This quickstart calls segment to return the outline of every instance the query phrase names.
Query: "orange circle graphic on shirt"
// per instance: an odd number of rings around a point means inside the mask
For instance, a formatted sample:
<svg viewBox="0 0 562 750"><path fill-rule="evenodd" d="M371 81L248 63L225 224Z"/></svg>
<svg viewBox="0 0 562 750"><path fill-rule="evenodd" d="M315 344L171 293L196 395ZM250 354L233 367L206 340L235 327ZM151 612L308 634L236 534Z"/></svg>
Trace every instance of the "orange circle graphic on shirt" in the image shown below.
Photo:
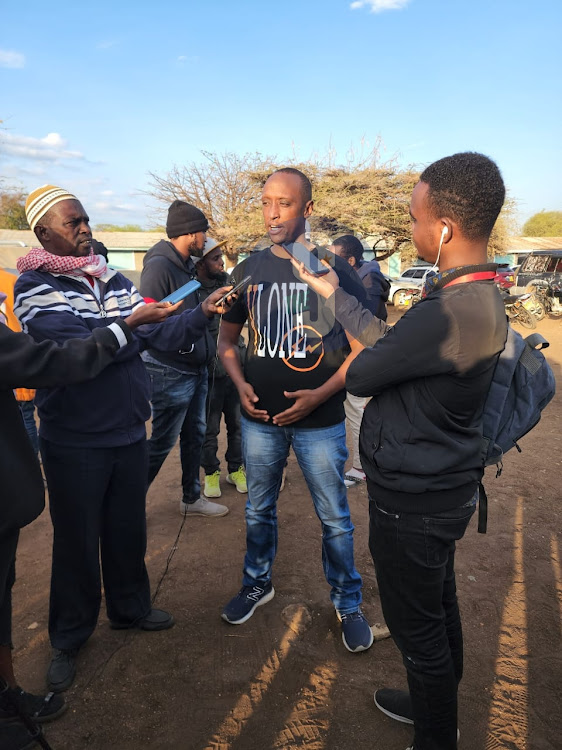
<svg viewBox="0 0 562 750"><path fill-rule="evenodd" d="M306 330L310 330L319 339L318 343L311 347L307 344L306 351L311 354L320 348L320 352L317 359L313 365L308 367L298 367L291 363L295 361L295 357L283 357L282 360L288 367L298 372L308 372L317 368L323 358L325 352L322 337L316 329L308 325L303 325L292 329L290 333L294 334L298 331L302 333ZM286 333L282 341L282 346L287 341L288 333Z"/></svg>

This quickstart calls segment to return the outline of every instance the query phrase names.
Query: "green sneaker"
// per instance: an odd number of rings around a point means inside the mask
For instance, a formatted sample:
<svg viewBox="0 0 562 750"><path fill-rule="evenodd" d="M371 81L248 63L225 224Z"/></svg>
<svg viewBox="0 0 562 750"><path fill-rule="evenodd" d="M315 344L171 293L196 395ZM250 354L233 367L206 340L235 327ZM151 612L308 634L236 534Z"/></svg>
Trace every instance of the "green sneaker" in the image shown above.
<svg viewBox="0 0 562 750"><path fill-rule="evenodd" d="M241 493L247 493L247 485L245 467L241 465L238 470L234 472L227 474L226 478L228 483L236 486L237 491Z"/></svg>
<svg viewBox="0 0 562 750"><path fill-rule="evenodd" d="M205 476L204 490L203 493L207 498L216 498L221 496L220 481L220 471L218 470L212 474Z"/></svg>

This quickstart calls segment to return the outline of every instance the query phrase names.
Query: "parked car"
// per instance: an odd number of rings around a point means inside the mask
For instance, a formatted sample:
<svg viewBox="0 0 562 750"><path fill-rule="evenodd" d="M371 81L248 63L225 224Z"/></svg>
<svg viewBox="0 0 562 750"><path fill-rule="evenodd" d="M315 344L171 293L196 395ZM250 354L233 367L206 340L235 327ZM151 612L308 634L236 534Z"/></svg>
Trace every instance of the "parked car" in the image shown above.
<svg viewBox="0 0 562 750"><path fill-rule="evenodd" d="M562 249L556 249L554 250L536 251L531 253L523 260L517 273L515 281L516 285L516 292L521 293L528 291L533 291L535 281L547 282L552 287L562 289Z"/></svg>
<svg viewBox="0 0 562 750"><path fill-rule="evenodd" d="M505 290L509 289L514 286L515 282L515 274L514 269L504 265L500 265L497 269L496 274L494 281L499 288Z"/></svg>
<svg viewBox="0 0 562 750"><path fill-rule="evenodd" d="M427 273L432 266L428 264L426 265L418 265L407 268L398 278L390 279L391 285L389 292L389 302L396 306L402 306L404 297L403 292L409 289L421 291Z"/></svg>
<svg viewBox="0 0 562 750"><path fill-rule="evenodd" d="M427 272L433 266L430 264L418 264L404 270L401 274L400 278L424 279Z"/></svg>

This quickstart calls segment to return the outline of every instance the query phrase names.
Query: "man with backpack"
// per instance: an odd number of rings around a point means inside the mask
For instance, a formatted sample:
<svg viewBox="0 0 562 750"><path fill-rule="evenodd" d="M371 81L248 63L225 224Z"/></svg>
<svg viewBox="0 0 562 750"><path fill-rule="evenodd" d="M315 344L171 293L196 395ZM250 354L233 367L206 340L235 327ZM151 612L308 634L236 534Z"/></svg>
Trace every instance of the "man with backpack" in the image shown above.
<svg viewBox="0 0 562 750"><path fill-rule="evenodd" d="M425 297L391 328L374 316L341 288L334 273L315 279L301 270L304 279L333 305L337 320L366 347L350 365L345 388L357 396L372 397L366 408L361 431L360 449L370 497L370 542L384 616L406 666L409 691L382 689L375 692L375 703L387 716L414 725L415 736L410 750L452 750L457 747L457 689L463 672L463 642L454 571L455 542L463 536L477 504L479 483L483 473L482 440L482 412L498 359L507 338L507 322L502 302L493 280L496 266L487 262L487 242L506 195L503 180L495 163L479 153L462 153L436 161L423 172L411 198L412 239L420 257L440 269L426 284Z"/></svg>

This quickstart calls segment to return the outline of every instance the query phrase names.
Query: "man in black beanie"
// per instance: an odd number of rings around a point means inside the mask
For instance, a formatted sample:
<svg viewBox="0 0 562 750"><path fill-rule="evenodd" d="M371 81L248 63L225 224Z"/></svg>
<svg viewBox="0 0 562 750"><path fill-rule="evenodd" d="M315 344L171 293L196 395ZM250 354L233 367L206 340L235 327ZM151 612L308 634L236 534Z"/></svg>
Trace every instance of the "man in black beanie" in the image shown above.
<svg viewBox="0 0 562 750"><path fill-rule="evenodd" d="M180 503L180 512L185 515L224 516L229 512L226 506L209 501L200 495L200 466L201 452L206 430L205 408L208 388L207 376L208 366L215 354L215 343L208 330L188 351L181 350L170 354L150 349L142 354L152 385L152 436L148 443L149 451L148 482L152 482L179 436L183 494ZM169 207L166 228L168 239L160 241L146 253L139 289L144 297L159 301L195 277L195 266L192 256L201 257L208 227L208 220L199 208L180 200L175 200ZM195 308L200 302L197 290L185 299L181 310Z"/></svg>

